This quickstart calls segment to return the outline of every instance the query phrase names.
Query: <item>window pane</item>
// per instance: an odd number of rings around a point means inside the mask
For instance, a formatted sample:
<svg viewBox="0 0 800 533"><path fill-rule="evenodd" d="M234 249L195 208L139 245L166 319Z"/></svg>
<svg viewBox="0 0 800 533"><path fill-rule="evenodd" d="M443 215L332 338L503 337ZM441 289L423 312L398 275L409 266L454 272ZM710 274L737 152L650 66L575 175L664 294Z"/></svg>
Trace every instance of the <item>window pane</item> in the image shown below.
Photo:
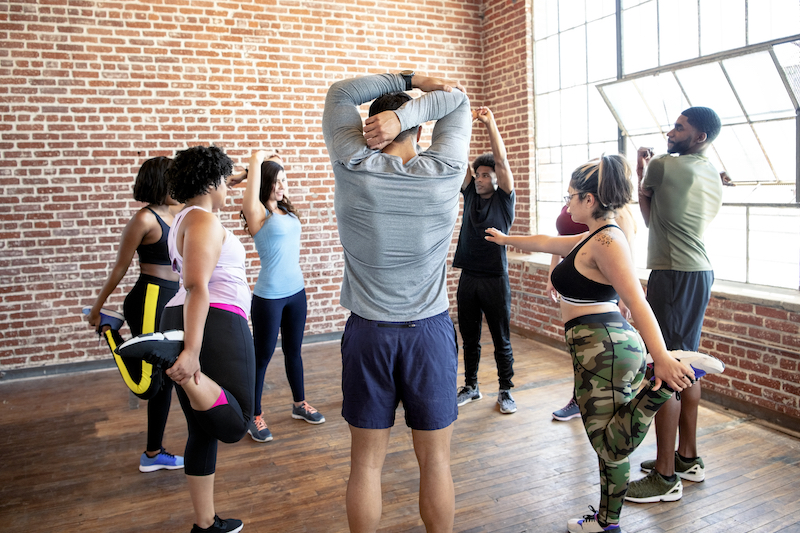
<svg viewBox="0 0 800 533"><path fill-rule="evenodd" d="M615 0L588 0L586 7L586 21L592 21L610 15L614 15L616 11L616 4Z"/></svg>
<svg viewBox="0 0 800 533"><path fill-rule="evenodd" d="M554 91L559 89L559 60L558 35L553 36L535 43L535 68L534 73L535 93L539 94Z"/></svg>
<svg viewBox="0 0 800 533"><path fill-rule="evenodd" d="M800 41L795 41L772 47L774 51L779 63L783 69L785 75L795 97L795 100L800 101Z"/></svg>
<svg viewBox="0 0 800 533"><path fill-rule="evenodd" d="M562 32L568 29L576 27L585 24L585 0L560 0L559 5L559 28Z"/></svg>
<svg viewBox="0 0 800 533"><path fill-rule="evenodd" d="M663 1L659 2L659 16L660 64L664 65L698 57L699 53L698 19L697 0L671 0L667 2Z"/></svg>
<svg viewBox="0 0 800 533"><path fill-rule="evenodd" d="M784 120L753 124L754 128L776 174L779 181L795 183L796 179L796 125L795 120Z"/></svg>
<svg viewBox="0 0 800 533"><path fill-rule="evenodd" d="M713 146L731 179L741 181L774 181L775 177L769 166L752 130L749 125L723 126L718 138L714 141Z"/></svg>
<svg viewBox="0 0 800 533"><path fill-rule="evenodd" d="M681 70L676 72L679 81L685 91L692 106L703 106L712 108L719 116L723 125L745 121L745 117L718 63L712 63Z"/></svg>
<svg viewBox="0 0 800 533"><path fill-rule="evenodd" d="M588 149L588 145L579 145L577 146L565 146L562 150L563 163L562 176L562 197L565 194L570 182L571 176L575 169L589 160Z"/></svg>
<svg viewBox="0 0 800 533"><path fill-rule="evenodd" d="M800 284L798 277L800 270L800 234L797 230L800 226L800 209L780 208L752 207L750 211L750 283L769 285L797 289Z"/></svg>
<svg viewBox="0 0 800 533"><path fill-rule="evenodd" d="M655 2L651 1L637 7L623 11L623 66L624 74L629 74L658 66L658 34L656 6Z"/></svg>
<svg viewBox="0 0 800 533"><path fill-rule="evenodd" d="M745 0L700 0L700 55L707 55L726 50L742 47L746 45L745 27Z"/></svg>
<svg viewBox="0 0 800 533"><path fill-rule="evenodd" d="M537 205L538 233L548 235L557 236L556 221L561 211L563 204L563 200L559 202L539 202ZM563 192L560 196L564 196Z"/></svg>
<svg viewBox="0 0 800 533"><path fill-rule="evenodd" d="M635 135L647 132L651 132L658 129L656 124L642 99L634 82L630 81L601 86L602 90L619 119L621 123L621 128L626 131L628 135Z"/></svg>
<svg viewBox="0 0 800 533"><path fill-rule="evenodd" d="M588 82L595 82L606 79L612 79L617 77L616 54L616 39L615 18L611 16L588 24L587 28Z"/></svg>
<svg viewBox="0 0 800 533"><path fill-rule="evenodd" d="M608 107L603 100L598 90L594 87L590 87L588 94L589 99L588 106L589 114L588 118L589 122L589 141L592 142L616 141L618 128L616 121Z"/></svg>
<svg viewBox="0 0 800 533"><path fill-rule="evenodd" d="M589 153L588 160L595 159L601 157L603 154L608 155L618 154L619 151L617 141L613 141L602 143L594 143L589 145Z"/></svg>
<svg viewBox="0 0 800 533"><path fill-rule="evenodd" d="M664 73L664 74L643 78L636 80L636 84L644 99L649 111L661 127L661 131L665 133L671 130L675 121L686 108L690 107L673 73Z"/></svg>
<svg viewBox="0 0 800 533"><path fill-rule="evenodd" d="M536 95L536 130L537 146L541 148L561 145L560 132L561 119L560 114L560 91L543 95Z"/></svg>
<svg viewBox="0 0 800 533"><path fill-rule="evenodd" d="M629 8L634 7L643 3L649 2L650 3L655 3L654 0L622 0L622 6L623 10Z"/></svg>
<svg viewBox="0 0 800 533"><path fill-rule="evenodd" d="M561 115L561 119L563 127L562 132L562 144L566 145L579 144L584 144L588 142L588 122L587 118L588 114L587 103L587 85L582 85L561 91L562 96Z"/></svg>
<svg viewBox="0 0 800 533"><path fill-rule="evenodd" d="M723 206L706 231L704 238L706 249L713 267L715 278L732 281L745 282L747 258L745 242L746 236L746 228L745 207ZM738 246L731 246L731 243L742 243Z"/></svg>
<svg viewBox="0 0 800 533"><path fill-rule="evenodd" d="M558 32L558 0L537 0L533 5L534 15L533 19L534 25L534 39L539 40Z"/></svg>
<svg viewBox="0 0 800 533"><path fill-rule="evenodd" d="M798 33L798 22L800 18L800 3L796 0L749 0L747 16L748 24L748 45L793 35Z"/></svg>
<svg viewBox="0 0 800 533"><path fill-rule="evenodd" d="M740 100L750 120L764 120L777 118L794 117L796 112L769 52L760 52L723 60L723 65Z"/></svg>
<svg viewBox="0 0 800 533"><path fill-rule="evenodd" d="M560 63L561 81L561 88L571 87L586 83L586 57L587 53L586 46L586 29L584 25L561 33L560 47L561 51Z"/></svg>

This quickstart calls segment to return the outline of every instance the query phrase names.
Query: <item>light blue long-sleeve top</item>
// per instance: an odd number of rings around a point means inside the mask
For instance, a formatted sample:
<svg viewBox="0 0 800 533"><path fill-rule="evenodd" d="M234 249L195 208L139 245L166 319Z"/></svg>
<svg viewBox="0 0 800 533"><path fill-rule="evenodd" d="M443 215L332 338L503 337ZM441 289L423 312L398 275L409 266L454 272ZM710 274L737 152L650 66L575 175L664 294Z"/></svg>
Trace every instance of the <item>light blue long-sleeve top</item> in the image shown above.
<svg viewBox="0 0 800 533"><path fill-rule="evenodd" d="M442 313L449 308L446 290L446 260L459 207L460 190L468 163L468 149L471 132L471 116L468 97L458 89L451 92L433 91L408 102L396 111L403 131L431 120L436 120L431 145L426 151L417 146L418 155L404 164L401 158L367 148L358 107L384 94L405 90L405 82L401 75L381 74L339 81L333 84L327 94L323 118L323 132L335 176L335 209L345 262L340 301L344 307L366 319L397 322L423 319Z"/></svg>

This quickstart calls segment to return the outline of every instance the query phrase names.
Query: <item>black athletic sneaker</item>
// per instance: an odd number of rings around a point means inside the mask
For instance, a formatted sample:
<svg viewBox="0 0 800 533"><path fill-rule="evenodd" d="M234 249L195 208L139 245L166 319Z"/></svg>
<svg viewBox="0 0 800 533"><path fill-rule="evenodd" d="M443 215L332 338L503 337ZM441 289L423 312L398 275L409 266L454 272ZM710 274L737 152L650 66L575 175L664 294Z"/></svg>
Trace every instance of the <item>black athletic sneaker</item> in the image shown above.
<svg viewBox="0 0 800 533"><path fill-rule="evenodd" d="M235 519L222 519L215 515L213 524L208 528L201 528L195 524L190 533L201 533L205 532L212 533L236 533L242 530L243 526L242 521Z"/></svg>
<svg viewBox="0 0 800 533"><path fill-rule="evenodd" d="M168 369L174 364L183 349L184 331L170 330L163 333L159 332L143 334L129 340L116 348L116 352L120 357L141 359L153 365L163 369Z"/></svg>

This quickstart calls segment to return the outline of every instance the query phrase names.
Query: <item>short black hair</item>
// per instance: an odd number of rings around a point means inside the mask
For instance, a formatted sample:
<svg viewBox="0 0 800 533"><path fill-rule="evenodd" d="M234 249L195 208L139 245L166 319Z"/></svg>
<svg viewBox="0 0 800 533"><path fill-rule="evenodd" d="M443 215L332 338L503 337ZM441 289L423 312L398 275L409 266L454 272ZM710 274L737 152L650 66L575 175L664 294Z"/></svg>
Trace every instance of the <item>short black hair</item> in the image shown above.
<svg viewBox="0 0 800 533"><path fill-rule="evenodd" d="M167 181L170 194L174 200L180 203L184 203L189 199L206 194L210 188L219 186L222 180L232 173L233 163L220 147L213 146L196 146L177 152L167 172Z"/></svg>
<svg viewBox="0 0 800 533"><path fill-rule="evenodd" d="M141 202L156 205L163 205L167 203L168 190L165 175L171 161L170 157L160 156L145 161L141 166L137 174L133 188L133 195L135 200Z"/></svg>
<svg viewBox="0 0 800 533"><path fill-rule="evenodd" d="M696 129L707 134L707 143L713 142L719 134L721 129L721 120L715 111L707 107L691 107L680 113L686 117L690 125Z"/></svg>
<svg viewBox="0 0 800 533"><path fill-rule="evenodd" d="M404 92L391 92L383 95L374 100L370 106L368 116L373 116L385 111L393 111L398 109L408 101L412 100L411 96ZM403 131L396 136L395 141L401 141L416 130L416 126Z"/></svg>
<svg viewBox="0 0 800 533"><path fill-rule="evenodd" d="M495 172L495 161L494 157L492 153L484 153L476 158L473 163L473 171L477 174L477 169L481 166L485 166L490 167Z"/></svg>

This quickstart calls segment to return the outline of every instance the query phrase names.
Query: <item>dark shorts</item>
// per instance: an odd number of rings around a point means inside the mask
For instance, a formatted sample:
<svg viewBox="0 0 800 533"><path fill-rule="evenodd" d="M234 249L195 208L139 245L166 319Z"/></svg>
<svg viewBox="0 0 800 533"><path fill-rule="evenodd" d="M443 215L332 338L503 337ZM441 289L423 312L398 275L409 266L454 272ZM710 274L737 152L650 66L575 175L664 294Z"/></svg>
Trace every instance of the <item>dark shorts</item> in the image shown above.
<svg viewBox="0 0 800 533"><path fill-rule="evenodd" d="M649 277L647 289L647 299L658 322L668 350L681 350L694 351L698 350L705 311L709 301L714 278L713 271L686 272L669 270L653 270Z"/></svg>
<svg viewBox="0 0 800 533"><path fill-rule="evenodd" d="M455 329L447 311L429 318L405 323L371 321L354 314L348 319L342 339L342 380L343 400L342 415L351 426L368 429L385 429L394 426L396 408L402 400L405 411L406 425L415 430L435 430L447 427L456 420L458 412L456 397L458 364Z"/></svg>

